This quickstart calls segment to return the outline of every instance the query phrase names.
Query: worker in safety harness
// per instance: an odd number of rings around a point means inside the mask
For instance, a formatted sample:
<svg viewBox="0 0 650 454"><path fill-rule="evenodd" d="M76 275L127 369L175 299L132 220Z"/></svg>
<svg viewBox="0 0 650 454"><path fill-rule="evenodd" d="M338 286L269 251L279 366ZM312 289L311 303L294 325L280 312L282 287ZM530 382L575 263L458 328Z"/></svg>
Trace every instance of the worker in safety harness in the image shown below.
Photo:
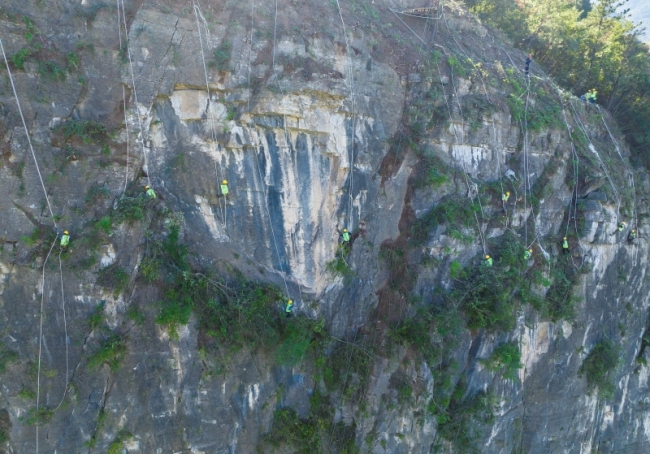
<svg viewBox="0 0 650 454"><path fill-rule="evenodd" d="M627 239L628 244L634 244L634 242L637 236L636 233L636 229L632 229L629 233Z"/></svg>
<svg viewBox="0 0 650 454"><path fill-rule="evenodd" d="M292 299L288 299L286 303L285 310L286 317L288 318L291 316L293 308L293 301Z"/></svg>
<svg viewBox="0 0 650 454"><path fill-rule="evenodd" d="M485 255L485 260L483 261L483 265L487 267L492 267L493 265L493 260L490 255Z"/></svg>
<svg viewBox="0 0 650 454"><path fill-rule="evenodd" d="M564 254L566 254L570 253L569 246L568 242L567 237L563 237L562 248Z"/></svg>
<svg viewBox="0 0 650 454"><path fill-rule="evenodd" d="M502 202L504 211L507 211L506 206L508 202L510 196L510 192L508 191L506 191L506 192L502 194Z"/></svg>
<svg viewBox="0 0 650 454"><path fill-rule="evenodd" d="M145 194L147 197L148 198L152 200L157 198L156 194L152 188L148 185L147 184L144 188Z"/></svg>
<svg viewBox="0 0 650 454"><path fill-rule="evenodd" d="M532 256L533 249L531 248L529 249L524 251L524 258L525 260L529 260Z"/></svg>
<svg viewBox="0 0 650 454"><path fill-rule="evenodd" d="M228 181L224 179L220 185L221 193L223 196L227 196L229 193L228 185Z"/></svg>
<svg viewBox="0 0 650 454"><path fill-rule="evenodd" d="M69 233L66 229L62 234L60 241L60 245L61 249L63 252L67 251L67 248L69 244L70 238Z"/></svg>
<svg viewBox="0 0 650 454"><path fill-rule="evenodd" d="M532 61L532 54L528 54L528 55L525 61L525 73L526 77L529 77L530 67L530 65Z"/></svg>
<svg viewBox="0 0 650 454"><path fill-rule="evenodd" d="M344 228L341 234L343 243L344 244L346 245L349 244L350 240L351 239L350 234L346 228Z"/></svg>

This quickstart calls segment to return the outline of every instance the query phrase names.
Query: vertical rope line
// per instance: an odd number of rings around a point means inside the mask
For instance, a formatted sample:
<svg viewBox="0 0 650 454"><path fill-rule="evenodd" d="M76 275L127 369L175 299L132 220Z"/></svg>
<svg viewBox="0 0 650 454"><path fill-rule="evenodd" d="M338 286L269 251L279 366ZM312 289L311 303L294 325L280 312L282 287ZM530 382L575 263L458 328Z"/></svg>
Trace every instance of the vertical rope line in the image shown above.
<svg viewBox="0 0 650 454"><path fill-rule="evenodd" d="M42 348L43 326L44 299L45 281L45 267L58 238L55 238L44 261L42 269L41 299L40 307L39 334L38 364L37 375L37 385L36 408L36 414L37 418L36 425L36 454L39 454L39 430L40 422L38 418L40 406L40 378L41 366Z"/></svg>
<svg viewBox="0 0 650 454"><path fill-rule="evenodd" d="M129 167L129 134L130 134L129 130L127 112L126 104L125 89L124 84L122 84L123 103L124 117L126 132L126 164L125 179L123 193L124 194L127 188L128 181Z"/></svg>
<svg viewBox="0 0 650 454"><path fill-rule="evenodd" d="M66 396L68 388L69 382L69 347L67 326L67 322L65 301L64 286L62 270L62 265L61 254L63 251L61 250L58 255L59 261L60 280L62 303L62 308L64 324L65 345L66 359L66 381L64 390L62 398L59 404L56 408L55 411L59 409L63 402Z"/></svg>
<svg viewBox="0 0 650 454"><path fill-rule="evenodd" d="M126 40L125 42L129 64L135 104L135 111L140 130L140 136L142 143L143 156L147 167L147 180L150 186L151 182L150 175L152 169L149 167L148 158L144 141L145 132L143 126L140 116L139 109L139 104L137 94L131 53L129 43L129 35L127 26L125 13L124 0L119 0L121 4L123 24L125 32Z"/></svg>
<svg viewBox="0 0 650 454"><path fill-rule="evenodd" d="M211 136L214 144L217 146L216 141L215 125L213 116L211 114L211 107L212 101L205 57L203 42L199 17L201 18L206 32L206 41L210 44L210 35L208 25L198 2L194 2L193 7L195 17L197 24L197 30L199 35L200 49L208 98L207 109L207 114L211 130ZM223 172L221 168L220 155L217 157L218 165L215 160L215 170L217 174L217 184L220 185L223 178ZM224 195L222 216L224 220L224 227L226 227L226 217L227 203L226 196ZM221 211L221 200L219 206Z"/></svg>
<svg viewBox="0 0 650 454"><path fill-rule="evenodd" d="M42 187L54 227L58 230L58 228L49 199L47 191L45 187L40 169L32 144L29 132L26 123L12 75L2 42L0 38L0 49L4 58L10 81L16 102L18 108L25 132L30 150L35 163L40 182Z"/></svg>

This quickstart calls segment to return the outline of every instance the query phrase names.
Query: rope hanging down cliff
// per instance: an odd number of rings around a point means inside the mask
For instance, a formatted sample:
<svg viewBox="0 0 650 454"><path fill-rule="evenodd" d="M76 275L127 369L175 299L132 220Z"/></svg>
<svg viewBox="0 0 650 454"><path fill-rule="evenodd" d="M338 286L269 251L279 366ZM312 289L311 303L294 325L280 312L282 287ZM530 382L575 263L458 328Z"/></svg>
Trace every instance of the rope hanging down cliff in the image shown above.
<svg viewBox="0 0 650 454"><path fill-rule="evenodd" d="M201 26L199 22L200 17L205 30L207 43L210 44L211 41L210 36L209 27L198 2L193 2L193 9L196 20L200 46L200 52L203 66L206 88L208 99L206 106L208 119L210 124L211 134L212 140L216 148L217 145L216 129L213 117L211 113L211 106L212 100L204 51L203 40L201 30ZM216 176L219 182L224 181L223 175L223 171L220 160L218 156L215 162L215 170ZM227 227L227 196L223 194L223 221L224 227ZM221 210L221 201L219 204Z"/></svg>
<svg viewBox="0 0 650 454"><path fill-rule="evenodd" d="M151 169L148 162L148 158L144 139L145 133L143 125L140 117L138 100L132 60L129 43L128 35L128 31L125 12L124 0L117 0L121 8L122 18L126 39L124 44L126 49L129 65L135 104L135 112L139 128L139 135L142 141L142 145L143 155L147 169L147 181L150 186L151 184L151 178L150 180ZM118 7L118 14L120 10Z"/></svg>
<svg viewBox="0 0 650 454"><path fill-rule="evenodd" d="M55 230L59 231L53 212L47 191L45 187L39 165L33 147L20 102L6 55L3 44L0 38L0 49L5 62L9 78L27 139L29 148L33 158ZM39 318L39 342L38 359L37 382L36 410L38 415L40 405L40 379L43 332L42 334L44 307L45 283L45 268L53 249L59 237L55 238L43 264L42 271L41 300ZM61 261L60 264L60 273L62 302L64 325L64 341L66 349L66 382L62 402L67 392L68 385L69 371L67 323L65 309L65 300L63 290L63 283ZM39 453L39 428L37 423L36 430L36 452Z"/></svg>

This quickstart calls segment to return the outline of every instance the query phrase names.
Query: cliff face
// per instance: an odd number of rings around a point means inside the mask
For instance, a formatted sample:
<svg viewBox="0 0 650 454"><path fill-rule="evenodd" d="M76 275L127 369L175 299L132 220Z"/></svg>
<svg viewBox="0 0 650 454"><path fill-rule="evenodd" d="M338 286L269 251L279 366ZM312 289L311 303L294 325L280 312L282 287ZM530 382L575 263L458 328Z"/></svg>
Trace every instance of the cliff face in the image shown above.
<svg viewBox="0 0 650 454"><path fill-rule="evenodd" d="M647 339L647 199L650 189L647 171L631 167L625 145L608 114L557 89L535 65L529 81L520 74L524 56L503 44L455 4L444 6L440 20L394 15L392 2L343 4L342 20L336 4L295 1L269 5L220 2L205 6L142 2L113 6L98 2L51 1L30 5L11 0L0 9L0 34L13 74L0 87L0 189L0 322L0 452L243 452L312 449L328 452L358 449L362 452L527 452L642 452L649 449ZM249 301L275 290L233 294L269 282L296 301L295 317L284 322L280 300L265 303L284 343L272 348L263 323L244 325ZM220 334L207 315L215 312L209 286L230 305L221 333L243 325L242 341ZM277 440L284 407L295 409L301 419ZM59 253L54 227L71 232L70 251ZM304 345L297 361L283 360L282 345ZM291 334L306 319L316 320L311 337ZM34 152L30 149L11 85L18 94ZM352 247L339 249L339 231L352 231ZM147 183L155 189L159 200L145 202L140 192ZM485 253L496 259L491 271L479 265ZM319 396L329 402L323 415L316 411ZM569 236L571 253L563 255L560 242ZM625 242L631 228L639 232L635 244ZM219 183L228 180L229 195L223 198ZM533 250L532 261L520 259L527 247ZM187 295L199 295L189 306L182 302ZM520 353L503 356L508 344ZM426 341L414 334L423 325Z"/></svg>

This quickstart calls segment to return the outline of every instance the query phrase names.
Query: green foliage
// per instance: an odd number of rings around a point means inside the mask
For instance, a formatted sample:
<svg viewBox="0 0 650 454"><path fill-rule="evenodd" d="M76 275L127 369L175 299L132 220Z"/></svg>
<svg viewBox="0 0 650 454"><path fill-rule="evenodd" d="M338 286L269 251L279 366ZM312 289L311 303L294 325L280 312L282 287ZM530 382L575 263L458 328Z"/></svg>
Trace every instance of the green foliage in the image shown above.
<svg viewBox="0 0 650 454"><path fill-rule="evenodd" d="M103 216L95 225L96 228L102 231L107 235L111 233L112 229L112 220L110 216Z"/></svg>
<svg viewBox="0 0 650 454"><path fill-rule="evenodd" d="M214 51L213 54L213 60L209 62L209 66L213 67L220 71L224 71L228 69L228 64L230 60L231 56L232 45L230 41L225 38Z"/></svg>
<svg viewBox="0 0 650 454"><path fill-rule="evenodd" d="M4 373L8 364L12 363L17 361L19 357L15 351L7 349L2 341L0 341L0 374Z"/></svg>
<svg viewBox="0 0 650 454"><path fill-rule="evenodd" d="M587 388L590 393L597 389L602 397L609 399L613 398L615 390L613 382L618 364L620 359L619 355L620 351L619 347L610 340L606 339L596 344L584 360L578 372L579 377L585 376L587 380Z"/></svg>
<svg viewBox="0 0 650 454"><path fill-rule="evenodd" d="M324 382L328 390L333 391L339 388L345 397L353 401L358 401L362 398L369 381L371 368L373 363L373 349L371 345L363 342L356 343L338 342L333 345L332 350L325 360L323 375Z"/></svg>
<svg viewBox="0 0 650 454"><path fill-rule="evenodd" d="M22 388L18 395L21 398L31 400L36 398L36 394L33 390L26 388Z"/></svg>
<svg viewBox="0 0 650 454"><path fill-rule="evenodd" d="M66 69L70 72L77 71L79 67L79 63L80 61L79 57L76 53L72 52L69 52L65 54L66 65Z"/></svg>
<svg viewBox="0 0 650 454"><path fill-rule="evenodd" d="M91 186L88 190L87 194L85 198L85 203L89 204L91 203L95 203L99 200L110 196L110 191L106 185L96 183Z"/></svg>
<svg viewBox="0 0 650 454"><path fill-rule="evenodd" d="M115 264L103 268L99 271L99 275L97 280L97 284L104 287L113 289L114 296L117 296L123 292L128 287L129 281L129 274L122 268Z"/></svg>
<svg viewBox="0 0 650 454"><path fill-rule="evenodd" d="M113 441L112 441L107 450L107 454L122 454L125 449L125 442L134 436L131 433L124 429L121 429L118 433Z"/></svg>
<svg viewBox="0 0 650 454"><path fill-rule="evenodd" d="M464 58L460 57L448 56L447 58L447 62L451 70L454 75L462 78L467 77L468 73L466 63L467 62L463 62Z"/></svg>
<svg viewBox="0 0 650 454"><path fill-rule="evenodd" d="M105 319L104 314L104 310L105 302L102 302L98 304L90 315L88 319L90 330L92 331L102 326Z"/></svg>
<svg viewBox="0 0 650 454"><path fill-rule="evenodd" d="M569 261L564 261L555 264L552 270L552 275L553 281L546 295L545 306L552 321L557 321L562 319L569 320L573 318L575 305L578 298L574 296L573 291L574 286L579 282L579 275Z"/></svg>
<svg viewBox="0 0 650 454"><path fill-rule="evenodd" d="M466 199L459 196L448 196L439 204L422 217L416 220L411 227L411 241L417 245L423 244L431 231L441 224L446 224L452 230L458 231L459 227L468 228L476 224L475 216L480 210L478 203L471 203Z"/></svg>
<svg viewBox="0 0 650 454"><path fill-rule="evenodd" d="M127 310L126 313L127 318L132 321L139 326L143 325L146 319L145 315L139 307L135 304L131 304Z"/></svg>
<svg viewBox="0 0 650 454"><path fill-rule="evenodd" d="M454 279L459 279L463 277L465 273L464 272L462 266L458 261L455 260L451 263L450 268L450 276Z"/></svg>
<svg viewBox="0 0 650 454"><path fill-rule="evenodd" d="M127 350L126 341L124 337L117 333L111 333L108 338L103 341L99 349L88 357L87 362L88 367L92 370L102 365L107 364L113 372L118 370Z"/></svg>
<svg viewBox="0 0 650 454"><path fill-rule="evenodd" d="M277 448L285 446L292 448L292 452L303 454L315 454L335 452L342 454L355 454L359 452L355 444L355 435L356 429L355 425L347 426L341 422L335 423L333 419L334 415L333 409L327 398L319 394L316 390L310 399L310 413L305 419L301 419L297 413L292 408L281 408L275 411L271 432L265 436L262 443Z"/></svg>
<svg viewBox="0 0 650 454"><path fill-rule="evenodd" d="M40 407L39 409L33 408L29 410L27 415L26 422L29 425L36 425L40 426L46 423L51 420L54 415L54 410L50 408L46 407Z"/></svg>
<svg viewBox="0 0 650 454"><path fill-rule="evenodd" d="M12 56L12 61L15 67L20 70L24 70L24 65L27 60L34 52L34 50L28 47L24 47Z"/></svg>
<svg viewBox="0 0 650 454"><path fill-rule="evenodd" d="M66 73L64 69L55 61L43 61L38 63L38 72L45 80L54 82L59 81L65 81L66 77Z"/></svg>
<svg viewBox="0 0 650 454"><path fill-rule="evenodd" d="M140 264L139 269L140 274L146 283L153 283L158 279L161 265L161 262L157 258L148 256L143 258Z"/></svg>
<svg viewBox="0 0 650 454"><path fill-rule="evenodd" d="M650 161L650 132L647 127L650 117L650 99L646 95L650 90L650 56L647 45L640 40L638 28L626 16L627 10L619 6L618 0L604 0L592 3L592 8L583 8L584 2L545 0L523 2L515 0L465 0L472 11L488 24L500 29L525 52L532 52L536 62L544 68L554 80L574 94L581 95L592 87L598 89L598 101L610 109L630 144L634 154L648 165ZM540 127L547 122L551 122L556 108L550 104L540 106L538 124L532 116L528 126Z"/></svg>
<svg viewBox="0 0 650 454"><path fill-rule="evenodd" d="M295 318L284 325L282 332L282 340L276 350L276 359L278 364L285 366L294 366L300 363L312 346L312 342L314 338L315 334L320 334L323 330L324 320L315 325L312 320L305 318Z"/></svg>
<svg viewBox="0 0 650 454"><path fill-rule="evenodd" d="M86 144L94 143L105 140L108 136L108 131L105 126L100 123L88 120L70 120L63 123L57 128L57 132L60 132L66 140L77 138Z"/></svg>
<svg viewBox="0 0 650 454"><path fill-rule="evenodd" d="M515 379L516 377L517 371L523 367L521 363L521 354L518 345L516 341L510 341L496 347L489 358L485 362L487 368L492 371L504 370L503 377L507 379Z"/></svg>
<svg viewBox="0 0 650 454"><path fill-rule="evenodd" d="M491 422L494 418L492 398L482 390L470 396L466 381L461 379L454 390L448 409L437 416L439 434L447 440L453 442L456 451L469 454L482 452L477 447L477 442L483 434L485 425Z"/></svg>
<svg viewBox="0 0 650 454"><path fill-rule="evenodd" d="M326 264L326 268L332 275L337 276L341 276L347 279L353 276L354 274L353 270L349 267L347 263L343 257L337 257L331 261Z"/></svg>
<svg viewBox="0 0 650 454"><path fill-rule="evenodd" d="M117 201L117 208L112 217L116 224L120 224L125 222L129 225L144 219L144 208L147 201L142 197L133 198L122 196Z"/></svg>

